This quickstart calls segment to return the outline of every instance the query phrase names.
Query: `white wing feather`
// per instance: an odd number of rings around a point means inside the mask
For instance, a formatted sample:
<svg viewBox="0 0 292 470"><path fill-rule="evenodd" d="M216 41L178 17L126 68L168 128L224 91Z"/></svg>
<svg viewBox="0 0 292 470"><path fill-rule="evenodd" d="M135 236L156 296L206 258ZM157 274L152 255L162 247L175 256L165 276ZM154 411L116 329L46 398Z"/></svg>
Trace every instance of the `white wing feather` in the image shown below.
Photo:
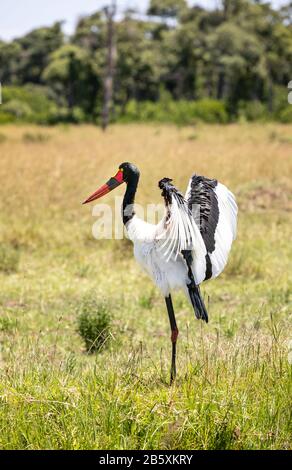
<svg viewBox="0 0 292 470"><path fill-rule="evenodd" d="M219 211L219 218L215 233L215 248L214 252L210 254L210 257L212 265L212 278L217 277L223 270L226 265L233 241L235 240L237 232L237 216L238 210L234 195L229 191L227 187L220 183L215 187L215 192L217 196Z"/></svg>
<svg viewBox="0 0 292 470"><path fill-rule="evenodd" d="M171 204L167 208L165 216L157 226L156 239L159 249L167 262L171 259L176 260L178 256L181 256L181 252L185 250L191 250L193 254L194 264L195 265L194 274L196 280L202 276L205 271L206 265L205 258L207 251L199 229L193 216L188 207L186 199L178 199L175 193L173 194Z"/></svg>

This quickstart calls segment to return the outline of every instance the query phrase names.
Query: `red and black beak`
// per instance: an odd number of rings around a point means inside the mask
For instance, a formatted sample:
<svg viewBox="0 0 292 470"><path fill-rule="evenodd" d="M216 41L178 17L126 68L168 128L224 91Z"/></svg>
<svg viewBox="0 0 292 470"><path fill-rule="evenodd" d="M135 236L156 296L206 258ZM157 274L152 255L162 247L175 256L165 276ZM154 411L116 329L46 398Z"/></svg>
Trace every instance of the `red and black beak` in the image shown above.
<svg viewBox="0 0 292 470"><path fill-rule="evenodd" d="M111 191L116 188L124 182L123 176L123 172L120 168L119 170L115 176L111 178L110 179L107 183L102 186L96 191L87 199L81 204L85 204L93 201L99 198L100 198Z"/></svg>

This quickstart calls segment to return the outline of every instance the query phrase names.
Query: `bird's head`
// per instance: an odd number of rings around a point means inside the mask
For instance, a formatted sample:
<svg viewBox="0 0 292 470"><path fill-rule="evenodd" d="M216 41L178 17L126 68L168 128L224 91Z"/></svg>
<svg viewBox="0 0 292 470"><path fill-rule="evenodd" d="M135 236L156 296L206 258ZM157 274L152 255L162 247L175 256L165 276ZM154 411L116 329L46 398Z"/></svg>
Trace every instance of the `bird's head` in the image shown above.
<svg viewBox="0 0 292 470"><path fill-rule="evenodd" d="M91 202L103 196L119 186L123 183L130 184L137 184L139 179L140 173L137 167L133 164L128 162L123 162L119 167L116 175L112 177L103 185L84 201L83 204Z"/></svg>

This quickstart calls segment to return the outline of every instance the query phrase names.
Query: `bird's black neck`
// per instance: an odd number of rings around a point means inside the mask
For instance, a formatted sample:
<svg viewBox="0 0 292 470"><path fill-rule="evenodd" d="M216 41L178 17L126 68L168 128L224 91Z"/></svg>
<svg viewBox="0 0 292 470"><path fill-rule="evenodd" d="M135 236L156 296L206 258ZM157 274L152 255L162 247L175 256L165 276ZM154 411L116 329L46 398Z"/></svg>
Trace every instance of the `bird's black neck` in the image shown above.
<svg viewBox="0 0 292 470"><path fill-rule="evenodd" d="M134 207L135 197L139 179L139 175L133 175L133 177L131 178L127 184L127 188L124 196L122 210L122 216L124 225L125 225L132 219L135 214Z"/></svg>

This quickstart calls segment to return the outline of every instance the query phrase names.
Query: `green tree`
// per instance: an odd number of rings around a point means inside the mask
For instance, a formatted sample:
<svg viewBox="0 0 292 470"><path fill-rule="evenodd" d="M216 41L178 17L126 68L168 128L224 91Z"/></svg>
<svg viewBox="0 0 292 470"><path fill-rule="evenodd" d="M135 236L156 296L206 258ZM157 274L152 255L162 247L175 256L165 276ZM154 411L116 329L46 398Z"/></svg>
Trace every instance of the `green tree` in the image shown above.
<svg viewBox="0 0 292 470"><path fill-rule="evenodd" d="M116 97L123 107L129 99L134 98L137 100L157 100L159 91L160 65L160 49L156 41L152 41L152 35L153 29L151 23L146 23L141 21L135 20L130 17L127 17L117 25L117 54L116 77Z"/></svg>
<svg viewBox="0 0 292 470"><path fill-rule="evenodd" d="M114 23L116 47L114 91L113 101L119 111L124 112L130 100L138 104L142 102L145 109L154 109L151 102L165 99L185 102L202 99L221 100L232 116L244 113L254 119L256 115L263 115L269 110L271 115L280 116L287 103L287 84L292 78L292 41L291 2L277 11L270 3L259 0L222 0L219 6L210 11L198 6L189 6L186 0L151 0L147 18L142 18L129 11L122 16L118 16ZM89 120L95 120L101 112L107 52L107 23L104 8L91 15L81 18L72 37L66 39L65 43L60 22L50 27L38 28L18 39L8 42L0 41L0 79L4 87L10 85L22 86L31 83L41 87L39 92L50 98L54 97L58 105L65 108L65 114L71 114L80 108ZM17 110L17 101L24 101L21 96L11 97L12 103L7 108Z"/></svg>
<svg viewBox="0 0 292 470"><path fill-rule="evenodd" d="M18 43L14 42L8 43L1 41L0 44L0 81L4 84L15 84L20 83L19 70L19 62L21 54L21 47Z"/></svg>
<svg viewBox="0 0 292 470"><path fill-rule="evenodd" d="M42 79L53 88L59 98L60 104L66 104L71 111L76 106L81 107L88 115L92 115L95 109L97 93L100 87L100 81L95 72L89 53L80 47L68 44L63 46L52 53L49 63L43 72Z"/></svg>
<svg viewBox="0 0 292 470"><path fill-rule="evenodd" d="M36 29L19 39L15 40L15 43L19 45L21 50L20 51L19 64L18 68L19 80L21 83L25 83L29 82L34 83L41 83L42 72L47 65L49 61L50 54L62 45L64 40L61 27L63 23L57 22L51 27L42 28Z"/></svg>
<svg viewBox="0 0 292 470"><path fill-rule="evenodd" d="M177 17L187 8L187 4L186 0L151 0L150 5L148 10L148 14L163 17Z"/></svg>
<svg viewBox="0 0 292 470"><path fill-rule="evenodd" d="M72 37L72 42L80 47L85 49L93 53L98 49L105 47L106 41L106 27L105 20L103 12L97 12L89 16L82 17L78 22L74 33Z"/></svg>

